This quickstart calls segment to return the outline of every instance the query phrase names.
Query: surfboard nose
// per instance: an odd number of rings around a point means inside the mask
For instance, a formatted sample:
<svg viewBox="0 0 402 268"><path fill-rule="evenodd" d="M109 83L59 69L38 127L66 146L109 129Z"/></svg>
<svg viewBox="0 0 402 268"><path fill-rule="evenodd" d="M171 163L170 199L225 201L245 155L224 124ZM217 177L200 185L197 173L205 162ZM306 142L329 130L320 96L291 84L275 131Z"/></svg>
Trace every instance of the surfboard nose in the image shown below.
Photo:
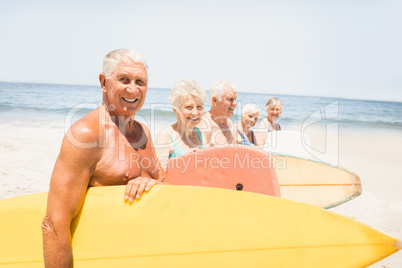
<svg viewBox="0 0 402 268"><path fill-rule="evenodd" d="M396 242L396 246L395 244L397 251L398 251L402 249L402 241L401 240L397 240Z"/></svg>

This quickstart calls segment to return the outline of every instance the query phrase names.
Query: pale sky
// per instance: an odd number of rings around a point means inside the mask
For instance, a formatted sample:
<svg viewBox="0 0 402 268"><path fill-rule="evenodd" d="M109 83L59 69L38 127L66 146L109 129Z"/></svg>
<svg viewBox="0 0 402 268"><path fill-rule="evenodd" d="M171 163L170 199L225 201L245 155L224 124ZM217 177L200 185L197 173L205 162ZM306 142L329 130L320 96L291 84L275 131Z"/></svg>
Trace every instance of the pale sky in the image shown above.
<svg viewBox="0 0 402 268"><path fill-rule="evenodd" d="M108 51L119 48L132 48L138 50L148 62L151 88L171 88L177 80L194 77L207 91L214 81L226 79L237 85L238 91L277 94L305 95L363 99L402 101L402 1L396 0L307 0L224 1L214 0L192 0L96 1L42 1L0 0L0 81L69 84L98 85L98 76L101 71L103 57Z"/></svg>

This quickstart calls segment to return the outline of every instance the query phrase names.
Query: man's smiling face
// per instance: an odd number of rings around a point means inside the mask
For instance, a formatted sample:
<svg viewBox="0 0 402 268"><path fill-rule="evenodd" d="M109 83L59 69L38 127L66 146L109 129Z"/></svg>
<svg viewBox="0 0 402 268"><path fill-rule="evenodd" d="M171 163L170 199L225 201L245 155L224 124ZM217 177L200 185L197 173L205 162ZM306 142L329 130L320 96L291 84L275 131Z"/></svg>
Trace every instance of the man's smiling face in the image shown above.
<svg viewBox="0 0 402 268"><path fill-rule="evenodd" d="M235 90L231 88L226 88L223 95L222 96L220 102L217 98L216 101L216 111L217 115L221 116L230 117L234 114L234 109L236 108L237 104L237 94Z"/></svg>
<svg viewBox="0 0 402 268"><path fill-rule="evenodd" d="M136 63L130 60L131 61L120 62L117 66L116 70L109 78L103 77L103 83L101 77L101 82L104 95L104 101L107 106L112 111L118 116L132 117L143 105L145 101L147 91L148 79L146 69L142 63Z"/></svg>

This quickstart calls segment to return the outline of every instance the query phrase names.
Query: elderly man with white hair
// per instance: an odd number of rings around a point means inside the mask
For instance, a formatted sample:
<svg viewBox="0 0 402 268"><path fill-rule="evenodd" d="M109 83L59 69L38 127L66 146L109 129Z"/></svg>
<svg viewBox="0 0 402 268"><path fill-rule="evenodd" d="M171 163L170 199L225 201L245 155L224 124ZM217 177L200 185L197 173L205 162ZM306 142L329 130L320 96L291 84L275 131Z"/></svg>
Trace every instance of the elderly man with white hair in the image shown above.
<svg viewBox="0 0 402 268"><path fill-rule="evenodd" d="M209 95L211 110L205 114L205 118L210 119L205 122L207 125L205 129L208 139L212 146L216 146L228 144L236 144L236 133L232 122L229 118L232 116L237 105L237 93L235 85L228 81L222 80L214 83L210 88Z"/></svg>
<svg viewBox="0 0 402 268"><path fill-rule="evenodd" d="M144 191L150 190L153 185L166 179L165 173L157 160L150 133L146 126L134 119L136 114L144 104L147 91L148 81L147 64L137 51L129 49L120 49L109 52L104 59L103 70L99 77L103 95L103 104L74 123L66 133L62 143L59 155L56 161L50 183L47 205L47 210L42 225L45 267L73 267L72 238L70 227L73 220L78 214L83 204L88 187L95 186L118 185L127 185L124 197L129 203L141 197ZM141 166L145 159L148 166Z"/></svg>

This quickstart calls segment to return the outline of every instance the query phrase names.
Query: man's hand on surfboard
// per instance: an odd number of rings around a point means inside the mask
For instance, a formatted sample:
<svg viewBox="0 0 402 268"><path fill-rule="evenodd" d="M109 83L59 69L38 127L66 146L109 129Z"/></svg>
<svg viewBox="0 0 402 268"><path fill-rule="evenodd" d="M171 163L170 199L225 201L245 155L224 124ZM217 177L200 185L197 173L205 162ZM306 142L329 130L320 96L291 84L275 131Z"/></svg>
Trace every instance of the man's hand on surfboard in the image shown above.
<svg viewBox="0 0 402 268"><path fill-rule="evenodd" d="M130 202L134 202L135 199L140 199L144 191L148 191L151 189L153 185L158 184L158 180L152 179L148 177L137 177L137 178L130 180L127 184L125 191L125 200L127 200Z"/></svg>

